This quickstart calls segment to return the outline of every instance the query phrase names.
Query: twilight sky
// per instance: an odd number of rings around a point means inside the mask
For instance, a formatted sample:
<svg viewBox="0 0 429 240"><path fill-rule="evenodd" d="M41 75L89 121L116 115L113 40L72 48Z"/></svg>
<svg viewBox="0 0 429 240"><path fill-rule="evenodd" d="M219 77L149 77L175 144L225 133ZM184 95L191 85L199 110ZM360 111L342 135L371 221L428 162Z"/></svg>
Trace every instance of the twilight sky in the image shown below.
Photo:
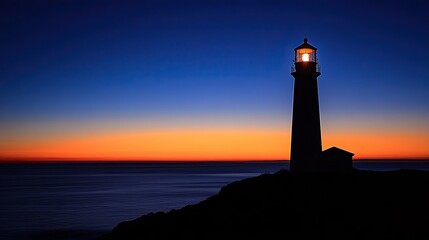
<svg viewBox="0 0 429 240"><path fill-rule="evenodd" d="M355 158L429 158L429 49L428 4L424 1L244 1L119 1L64 0L38 1L2 0L0 6L0 159L207 160L234 160L289 159L293 82L290 72L295 47L301 44L305 36L317 49L322 74L319 78L319 91L323 149L336 146L355 153Z"/></svg>

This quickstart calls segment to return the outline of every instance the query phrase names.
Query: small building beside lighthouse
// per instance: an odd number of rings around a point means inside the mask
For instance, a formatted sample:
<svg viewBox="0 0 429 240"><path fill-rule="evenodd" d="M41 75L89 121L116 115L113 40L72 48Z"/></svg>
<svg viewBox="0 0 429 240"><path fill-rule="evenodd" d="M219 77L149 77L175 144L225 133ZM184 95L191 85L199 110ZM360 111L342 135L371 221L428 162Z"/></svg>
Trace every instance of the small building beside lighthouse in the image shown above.
<svg viewBox="0 0 429 240"><path fill-rule="evenodd" d="M305 37L303 44L294 49L295 53L294 64L292 68L291 74L294 78L294 88L291 140L290 171L295 172L339 171L350 171L352 168L352 159L353 153L334 147L322 152L321 130L320 123L318 88L317 76L320 76L320 67L317 60L317 48L309 44Z"/></svg>

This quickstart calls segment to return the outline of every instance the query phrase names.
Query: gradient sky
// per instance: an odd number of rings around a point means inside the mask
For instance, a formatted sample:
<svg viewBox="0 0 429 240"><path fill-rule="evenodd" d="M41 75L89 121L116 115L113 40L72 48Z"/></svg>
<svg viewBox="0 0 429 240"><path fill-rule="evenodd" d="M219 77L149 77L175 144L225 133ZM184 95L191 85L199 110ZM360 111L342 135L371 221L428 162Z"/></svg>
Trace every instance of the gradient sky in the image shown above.
<svg viewBox="0 0 429 240"><path fill-rule="evenodd" d="M317 49L322 74L319 78L319 88L323 149L336 146L355 153L355 158L429 158L429 51L428 4L424 1L165 1L116 1L66 0L36 1L2 0L0 6L0 159L207 160L240 160L289 159L293 82L290 72L295 47L301 44L305 36Z"/></svg>

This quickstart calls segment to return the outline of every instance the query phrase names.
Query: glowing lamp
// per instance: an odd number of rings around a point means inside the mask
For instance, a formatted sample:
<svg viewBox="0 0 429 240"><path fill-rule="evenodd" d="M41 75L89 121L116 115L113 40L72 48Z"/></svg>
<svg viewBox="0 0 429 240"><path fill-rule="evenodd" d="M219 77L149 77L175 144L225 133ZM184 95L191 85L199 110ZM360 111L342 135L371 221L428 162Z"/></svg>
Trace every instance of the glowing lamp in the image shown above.
<svg viewBox="0 0 429 240"><path fill-rule="evenodd" d="M302 53L302 61L304 62L308 62L309 60L309 54L308 53L304 53L303 55Z"/></svg>

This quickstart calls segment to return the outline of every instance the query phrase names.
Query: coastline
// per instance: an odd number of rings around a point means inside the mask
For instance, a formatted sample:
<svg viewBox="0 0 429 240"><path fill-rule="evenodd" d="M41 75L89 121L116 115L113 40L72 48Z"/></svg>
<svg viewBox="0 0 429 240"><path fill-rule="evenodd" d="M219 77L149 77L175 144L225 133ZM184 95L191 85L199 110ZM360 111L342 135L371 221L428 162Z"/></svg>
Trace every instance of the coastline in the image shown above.
<svg viewBox="0 0 429 240"><path fill-rule="evenodd" d="M427 205L429 194L429 172L424 171L404 170L379 172L373 171L360 171L356 170L349 174L329 173L305 174L295 174L284 170L273 174L266 174L234 182L222 188L220 192L197 204L166 212L151 213L131 221L122 222L109 233L99 240L134 239L216 239L227 236L238 237L245 239L274 238L279 235L297 239L313 238L322 239L342 238L353 239L424 239L429 236L425 226L428 221L429 209Z"/></svg>

